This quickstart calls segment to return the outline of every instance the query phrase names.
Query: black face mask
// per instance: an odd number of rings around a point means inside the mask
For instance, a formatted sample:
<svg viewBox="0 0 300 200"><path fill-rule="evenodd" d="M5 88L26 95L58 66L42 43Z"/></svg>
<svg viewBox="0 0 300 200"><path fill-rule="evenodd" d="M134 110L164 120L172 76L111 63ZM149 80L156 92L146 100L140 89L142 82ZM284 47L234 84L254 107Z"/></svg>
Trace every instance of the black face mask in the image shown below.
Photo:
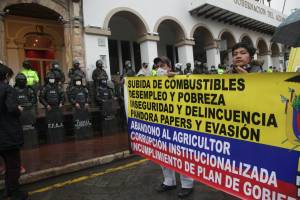
<svg viewBox="0 0 300 200"><path fill-rule="evenodd" d="M77 69L79 69L80 68L80 64L74 64L74 68Z"/></svg>
<svg viewBox="0 0 300 200"><path fill-rule="evenodd" d="M33 67L29 64L27 63L22 66L26 69L31 69Z"/></svg>
<svg viewBox="0 0 300 200"><path fill-rule="evenodd" d="M20 79L21 80L16 80L16 85L21 88L25 88L26 84L26 80Z"/></svg>
<svg viewBox="0 0 300 200"><path fill-rule="evenodd" d="M101 86L106 87L107 85L107 81L106 80L102 80L100 83Z"/></svg>

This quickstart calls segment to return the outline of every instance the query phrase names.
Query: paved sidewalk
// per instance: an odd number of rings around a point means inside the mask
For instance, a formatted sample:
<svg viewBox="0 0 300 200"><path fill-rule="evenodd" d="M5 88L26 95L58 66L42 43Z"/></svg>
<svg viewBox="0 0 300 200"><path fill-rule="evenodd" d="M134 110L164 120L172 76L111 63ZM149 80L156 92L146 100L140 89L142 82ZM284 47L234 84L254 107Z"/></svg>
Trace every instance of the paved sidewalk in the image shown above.
<svg viewBox="0 0 300 200"><path fill-rule="evenodd" d="M140 158L135 157L94 169L87 170L62 177L52 179L24 187L30 191L37 192L31 195L31 200L171 200L180 199L176 196L179 189L161 194L156 193L154 189L156 187L162 182L162 172L159 166L149 161L141 161ZM222 192L213 189L199 183L195 183L195 192L187 199L192 200L232 200L237 199ZM132 163L136 163L132 166L125 166ZM42 189L43 189L39 191L36 189Z"/></svg>

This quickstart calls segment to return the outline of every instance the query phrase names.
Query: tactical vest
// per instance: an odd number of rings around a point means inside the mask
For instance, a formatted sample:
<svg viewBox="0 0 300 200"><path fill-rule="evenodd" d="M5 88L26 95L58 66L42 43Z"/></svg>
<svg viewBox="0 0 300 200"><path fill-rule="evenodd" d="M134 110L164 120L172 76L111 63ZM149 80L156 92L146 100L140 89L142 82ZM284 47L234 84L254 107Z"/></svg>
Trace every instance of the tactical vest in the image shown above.
<svg viewBox="0 0 300 200"><path fill-rule="evenodd" d="M32 106L32 102L29 96L29 92L28 89L24 88L25 89L17 88L16 87L17 95L17 101L18 105L21 105L23 107L30 107Z"/></svg>
<svg viewBox="0 0 300 200"><path fill-rule="evenodd" d="M98 96L99 94L100 99L105 101L106 100L111 100L112 98L111 90L109 88L105 88L99 87L98 92Z"/></svg>
<svg viewBox="0 0 300 200"><path fill-rule="evenodd" d="M60 98L59 94L57 90L57 88L53 87L49 88L47 88L46 94L46 98L45 98L47 102L50 106L58 106L60 102Z"/></svg>

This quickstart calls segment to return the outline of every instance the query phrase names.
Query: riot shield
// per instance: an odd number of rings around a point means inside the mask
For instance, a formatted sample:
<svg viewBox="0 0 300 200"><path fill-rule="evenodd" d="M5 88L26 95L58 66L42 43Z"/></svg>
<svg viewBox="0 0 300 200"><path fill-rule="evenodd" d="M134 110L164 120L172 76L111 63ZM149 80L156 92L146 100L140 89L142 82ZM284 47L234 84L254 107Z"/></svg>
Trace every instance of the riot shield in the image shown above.
<svg viewBox="0 0 300 200"><path fill-rule="evenodd" d="M118 102L114 99L109 99L111 100L106 100L102 101L102 114L104 118L104 120L109 121L109 120L113 120L116 116L117 111L119 107L119 106Z"/></svg>
<svg viewBox="0 0 300 200"><path fill-rule="evenodd" d="M118 127L118 121L116 117L117 116L117 112L119 108L119 106L118 102L114 99L109 99L111 100L106 100L101 103L103 103L102 106L103 106L101 112L102 118L103 120L101 121L102 129L102 135L108 135L114 132L115 132Z"/></svg>
<svg viewBox="0 0 300 200"><path fill-rule="evenodd" d="M47 133L47 142L51 144L59 143L63 142L65 133L64 126L63 114L59 108L52 108L51 110L46 112Z"/></svg>
<svg viewBox="0 0 300 200"><path fill-rule="evenodd" d="M73 119L74 129L75 138L78 139L82 139L91 138L93 135L92 125L89 112L87 110L83 109L74 109Z"/></svg>
<svg viewBox="0 0 300 200"><path fill-rule="evenodd" d="M35 128L36 119L36 115L35 108L33 107L24 107L24 109L22 113L21 114L20 119L23 131L24 137L24 148L33 148L37 147L39 143L38 141L38 137L37 132Z"/></svg>

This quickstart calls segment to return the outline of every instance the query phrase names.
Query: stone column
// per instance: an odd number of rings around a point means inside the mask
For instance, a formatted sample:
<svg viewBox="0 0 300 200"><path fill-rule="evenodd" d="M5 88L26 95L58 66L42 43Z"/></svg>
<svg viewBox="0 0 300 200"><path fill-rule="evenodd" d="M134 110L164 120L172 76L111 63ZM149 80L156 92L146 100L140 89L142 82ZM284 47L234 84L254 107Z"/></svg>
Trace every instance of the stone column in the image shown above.
<svg viewBox="0 0 300 200"><path fill-rule="evenodd" d="M131 40L130 42L130 51L131 61L133 68L134 72L136 70L138 66L136 66L136 64L140 66L141 68L141 63L135 63L134 50L133 42Z"/></svg>
<svg viewBox="0 0 300 200"><path fill-rule="evenodd" d="M263 55L264 65L263 66L264 70L268 70L269 67L273 65L271 55L271 51L268 51L267 53Z"/></svg>
<svg viewBox="0 0 300 200"><path fill-rule="evenodd" d="M73 61L72 49L71 32L71 27L69 23L65 23L67 24L64 24L64 38L65 50L64 48L66 67L67 69L72 67L72 59Z"/></svg>
<svg viewBox="0 0 300 200"><path fill-rule="evenodd" d="M121 41L119 40L117 40L117 44L118 58L119 65L118 68L119 66L119 71L120 75L124 74L124 69L123 65L126 63L123 63L123 58L122 54Z"/></svg>
<svg viewBox="0 0 300 200"><path fill-rule="evenodd" d="M191 40L187 40L183 42L182 42L180 46L180 44L176 45L178 48L178 52L179 62L183 64L183 70L185 69L186 65L186 63L191 63L192 65L192 70L194 67L194 60L193 47L195 44L195 42Z"/></svg>
<svg viewBox="0 0 300 200"><path fill-rule="evenodd" d="M83 68L83 70L86 70L85 65L87 63L85 63L83 35L83 24L82 26L83 21L81 7L81 1L79 0L73 1L71 5L72 5L70 17L71 33L71 37L72 45L71 43L72 49L72 58L75 59L79 60L80 63Z"/></svg>
<svg viewBox="0 0 300 200"><path fill-rule="evenodd" d="M215 43L209 45L205 47L206 50L207 64L208 69L210 69L211 66L215 66L217 68L218 66L221 62L220 51L216 42L213 42Z"/></svg>
<svg viewBox="0 0 300 200"><path fill-rule="evenodd" d="M1 61L6 62L6 43L5 32L4 17L0 15L0 60L3 60Z"/></svg>
<svg viewBox="0 0 300 200"><path fill-rule="evenodd" d="M159 37L157 36L150 35L146 35L138 40L138 43L140 43L141 57L142 64L144 62L149 63L149 67L152 68L153 64L153 62L154 58L158 57L157 42L158 40L159 42Z"/></svg>

